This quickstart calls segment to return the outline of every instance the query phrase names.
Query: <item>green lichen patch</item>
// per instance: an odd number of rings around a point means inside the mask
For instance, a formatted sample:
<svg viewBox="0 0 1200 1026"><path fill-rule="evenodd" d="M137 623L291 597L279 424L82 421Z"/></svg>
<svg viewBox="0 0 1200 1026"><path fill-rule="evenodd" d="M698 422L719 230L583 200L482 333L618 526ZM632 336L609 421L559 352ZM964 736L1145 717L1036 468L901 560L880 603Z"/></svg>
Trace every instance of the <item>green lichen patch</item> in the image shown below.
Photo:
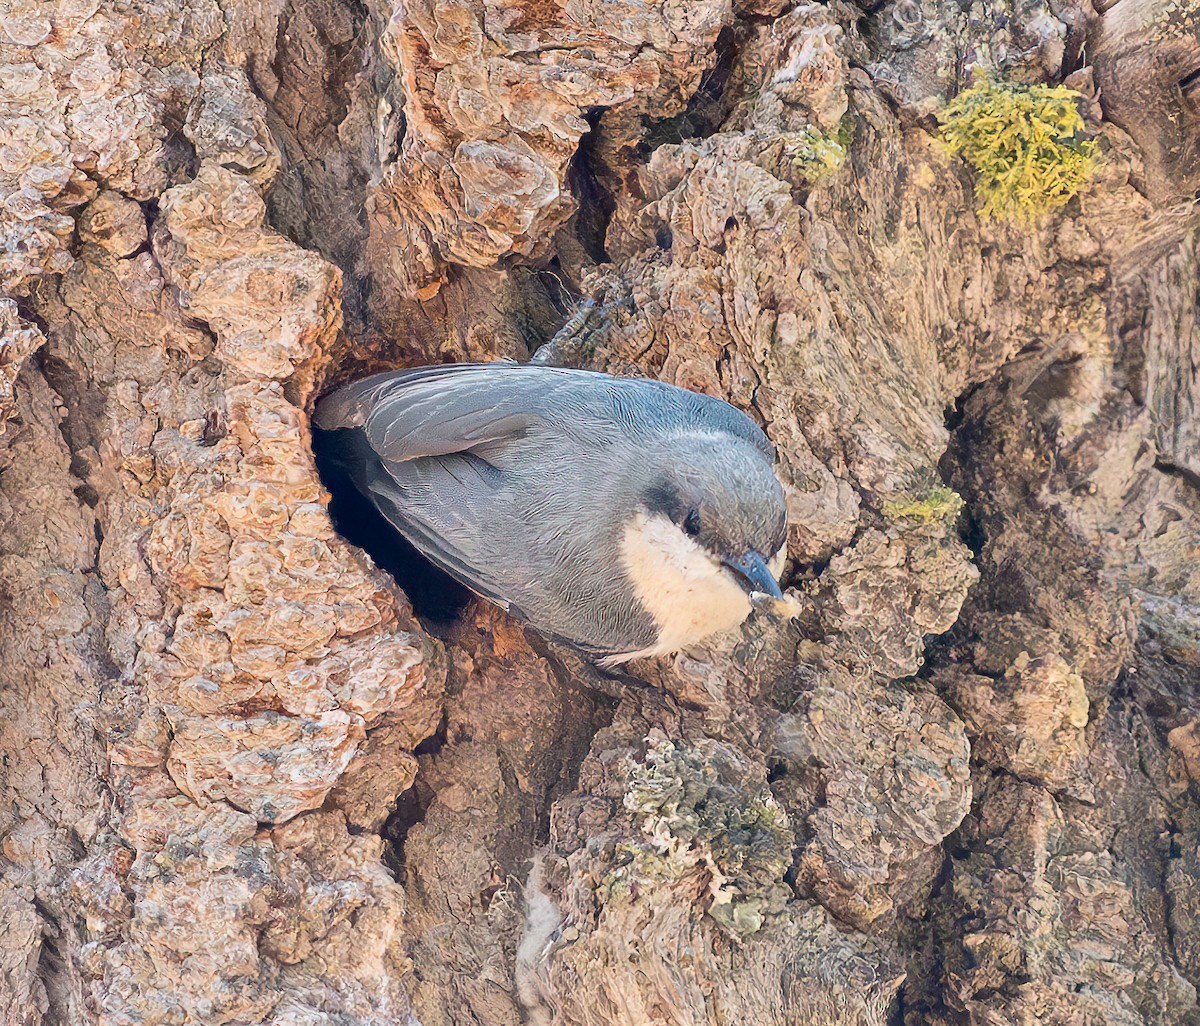
<svg viewBox="0 0 1200 1026"><path fill-rule="evenodd" d="M952 151L965 159L976 171L976 191L982 202L980 215L1031 223L1038 217L1064 205L1088 184L1098 163L1097 142L1087 136L1078 104L1081 94L1061 86L1011 84L982 79L947 104L940 116L942 136Z"/></svg>
<svg viewBox="0 0 1200 1026"><path fill-rule="evenodd" d="M894 521L905 519L917 520L926 523L948 519L958 515L964 504L962 498L952 489L943 485L937 485L924 497L919 499L888 501L883 504L883 512L888 519Z"/></svg>
<svg viewBox="0 0 1200 1026"><path fill-rule="evenodd" d="M847 157L850 128L844 133L840 125L836 133L826 134L811 126L798 131L790 132L772 132L761 141L761 146L754 159L756 164L773 175L795 187L806 190L814 184L835 174L843 165Z"/></svg>
<svg viewBox="0 0 1200 1026"><path fill-rule="evenodd" d="M790 163L793 171L808 182L816 182L837 172L845 162L848 148L843 141L810 126L799 132L782 134L784 156Z"/></svg>
<svg viewBox="0 0 1200 1026"><path fill-rule="evenodd" d="M762 781L727 747L711 741L685 747L660 736L652 739L644 762L632 766L624 803L642 834L638 840L623 845L620 853L628 861L608 886L610 896L628 895L655 882L677 880L701 868L707 872L711 903L707 911L723 931L739 940L759 930L769 914L782 910L790 892L782 880L791 863L795 840L784 813Z"/></svg>

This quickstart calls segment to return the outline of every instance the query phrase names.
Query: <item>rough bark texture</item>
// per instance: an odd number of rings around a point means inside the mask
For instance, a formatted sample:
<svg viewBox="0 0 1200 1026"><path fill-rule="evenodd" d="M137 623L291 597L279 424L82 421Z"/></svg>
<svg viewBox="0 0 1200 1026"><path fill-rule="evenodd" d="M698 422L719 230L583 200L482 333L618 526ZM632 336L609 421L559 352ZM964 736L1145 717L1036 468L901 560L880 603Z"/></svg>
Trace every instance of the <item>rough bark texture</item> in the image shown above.
<svg viewBox="0 0 1200 1026"><path fill-rule="evenodd" d="M1200 254L1199 6L1138 0L896 0L864 7L765 0L396 0L10 0L0 13L0 596L0 1023L513 1026L1200 1024ZM448 620L424 592L429 569L340 539L311 452L307 413L324 387L367 370L418 362L525 356L565 320L582 294L602 299L573 349L583 365L660 378L728 398L758 418L777 446L790 509L790 585L804 612L789 624L755 618L737 636L634 670L649 686L605 681L487 605L471 601ZM1079 90L1104 159L1090 189L1033 228L979 220L969 171L938 142L934 113L980 69L1021 82L1063 80Z"/></svg>

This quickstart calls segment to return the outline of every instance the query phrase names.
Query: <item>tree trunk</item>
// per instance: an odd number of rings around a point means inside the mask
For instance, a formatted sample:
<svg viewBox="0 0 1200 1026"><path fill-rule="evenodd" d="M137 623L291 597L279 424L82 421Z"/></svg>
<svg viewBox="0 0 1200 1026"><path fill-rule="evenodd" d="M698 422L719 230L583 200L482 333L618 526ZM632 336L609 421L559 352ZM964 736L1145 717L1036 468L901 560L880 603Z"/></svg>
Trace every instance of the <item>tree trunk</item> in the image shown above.
<svg viewBox="0 0 1200 1026"><path fill-rule="evenodd" d="M0 23L0 457L0 1024L506 1026L1200 1024L1200 281L1197 3L891 0L863 7L743 0L517 2L345 0L10 0ZM656 377L727 398L759 420L776 445L790 513L789 579L802 613L789 623L754 617L739 634L609 680L485 603L465 600L336 496L333 509L313 458L307 415L323 389L368 371L420 363L529 356L587 297L598 306L566 343L584 366ZM1062 81L1078 90L1102 157L1090 188L1034 225L981 219L971 170L939 141L936 113L979 69L1012 82Z"/></svg>

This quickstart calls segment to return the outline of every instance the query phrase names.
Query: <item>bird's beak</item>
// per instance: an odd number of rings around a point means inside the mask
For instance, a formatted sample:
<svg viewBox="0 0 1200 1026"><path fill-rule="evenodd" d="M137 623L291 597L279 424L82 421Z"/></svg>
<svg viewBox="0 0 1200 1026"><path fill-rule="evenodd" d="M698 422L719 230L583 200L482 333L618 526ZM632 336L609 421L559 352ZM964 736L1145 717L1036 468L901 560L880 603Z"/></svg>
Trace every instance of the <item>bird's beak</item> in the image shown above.
<svg viewBox="0 0 1200 1026"><path fill-rule="evenodd" d="M736 573L752 597L757 593L775 599L782 599L782 592L765 559L753 549L740 556L728 556L723 558L723 563Z"/></svg>

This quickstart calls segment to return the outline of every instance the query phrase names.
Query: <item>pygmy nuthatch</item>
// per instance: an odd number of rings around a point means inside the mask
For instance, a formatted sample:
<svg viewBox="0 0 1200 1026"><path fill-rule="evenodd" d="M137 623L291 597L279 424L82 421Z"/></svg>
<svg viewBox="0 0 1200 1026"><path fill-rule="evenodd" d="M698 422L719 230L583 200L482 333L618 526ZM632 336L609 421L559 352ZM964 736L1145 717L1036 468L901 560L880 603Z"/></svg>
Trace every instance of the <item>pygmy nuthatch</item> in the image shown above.
<svg viewBox="0 0 1200 1026"><path fill-rule="evenodd" d="M773 469L774 448L751 419L724 401L659 382L556 367L498 363L423 367L379 374L341 388L320 401L314 421L335 440L335 457L363 495L424 554L472 590L608 667L638 657L670 653L741 623L754 608L782 598L778 583L787 535L784 494Z"/></svg>

